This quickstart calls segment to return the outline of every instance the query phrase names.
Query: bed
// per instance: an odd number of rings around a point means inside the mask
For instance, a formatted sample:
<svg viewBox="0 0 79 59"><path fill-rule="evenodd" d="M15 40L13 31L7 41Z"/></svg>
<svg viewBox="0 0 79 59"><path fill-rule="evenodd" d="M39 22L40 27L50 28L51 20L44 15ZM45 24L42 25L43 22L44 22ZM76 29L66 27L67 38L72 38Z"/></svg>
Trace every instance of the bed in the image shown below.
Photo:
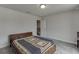
<svg viewBox="0 0 79 59"><path fill-rule="evenodd" d="M10 45L10 47L15 48L16 52L19 54L53 54L56 50L56 46L53 41L54 40L50 40L42 37L34 36L33 37L32 32L27 32L25 33L21 33L13 34L9 35Z"/></svg>

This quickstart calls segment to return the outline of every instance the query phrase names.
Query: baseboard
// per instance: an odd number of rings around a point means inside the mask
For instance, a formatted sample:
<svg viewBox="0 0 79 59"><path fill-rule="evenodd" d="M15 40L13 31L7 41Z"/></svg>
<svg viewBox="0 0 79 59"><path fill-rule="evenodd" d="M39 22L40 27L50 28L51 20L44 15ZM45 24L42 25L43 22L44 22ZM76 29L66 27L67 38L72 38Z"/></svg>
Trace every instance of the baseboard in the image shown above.
<svg viewBox="0 0 79 59"><path fill-rule="evenodd" d="M45 37L44 38L50 39L51 40L53 39L53 40L59 40L59 41L63 41L63 42L70 43L70 44L74 44L77 45L77 42L71 42L72 41L60 40L55 38ZM43 36L42 36L43 37Z"/></svg>
<svg viewBox="0 0 79 59"><path fill-rule="evenodd" d="M58 40L60 41L72 44L77 45L77 43L76 42L72 42L63 40ZM55 40L57 40L56 38Z"/></svg>

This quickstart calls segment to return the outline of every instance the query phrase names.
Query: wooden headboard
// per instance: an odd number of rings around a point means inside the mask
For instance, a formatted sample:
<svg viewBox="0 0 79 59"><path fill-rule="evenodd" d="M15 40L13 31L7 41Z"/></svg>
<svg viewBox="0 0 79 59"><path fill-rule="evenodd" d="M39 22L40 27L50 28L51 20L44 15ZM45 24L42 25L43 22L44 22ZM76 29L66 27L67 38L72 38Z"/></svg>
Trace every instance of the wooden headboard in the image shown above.
<svg viewBox="0 0 79 59"><path fill-rule="evenodd" d="M11 34L9 35L10 45L13 41L14 40L26 37L32 36L32 32L25 32L27 33L21 33Z"/></svg>

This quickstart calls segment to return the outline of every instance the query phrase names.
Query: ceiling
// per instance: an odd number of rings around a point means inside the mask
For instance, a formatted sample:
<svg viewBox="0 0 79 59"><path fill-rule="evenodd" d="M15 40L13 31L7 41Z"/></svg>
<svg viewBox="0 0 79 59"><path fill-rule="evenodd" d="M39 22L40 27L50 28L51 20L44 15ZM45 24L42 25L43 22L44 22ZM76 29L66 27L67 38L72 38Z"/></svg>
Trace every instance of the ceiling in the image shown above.
<svg viewBox="0 0 79 59"><path fill-rule="evenodd" d="M73 9L78 5L76 4L47 4L45 9L41 9L39 6L41 5L38 4L0 4L1 7L5 7L11 9L22 12L27 13L28 13L39 16L45 16L55 13L59 12L66 11Z"/></svg>

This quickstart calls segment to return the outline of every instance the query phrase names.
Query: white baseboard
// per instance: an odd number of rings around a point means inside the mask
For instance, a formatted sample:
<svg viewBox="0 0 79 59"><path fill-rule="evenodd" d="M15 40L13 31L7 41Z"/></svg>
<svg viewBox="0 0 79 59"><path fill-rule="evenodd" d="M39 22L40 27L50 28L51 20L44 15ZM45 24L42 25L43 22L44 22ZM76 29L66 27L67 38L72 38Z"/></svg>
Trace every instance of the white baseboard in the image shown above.
<svg viewBox="0 0 79 59"><path fill-rule="evenodd" d="M77 44L77 42L68 41L64 40L56 39L56 38L44 37L50 39L57 40L69 43L73 44ZM42 37L43 37L43 36L42 35Z"/></svg>
<svg viewBox="0 0 79 59"><path fill-rule="evenodd" d="M74 42L62 40L58 40L61 41L66 42L71 44L75 44L76 45L78 43ZM57 39L56 38L56 40L57 40Z"/></svg>

